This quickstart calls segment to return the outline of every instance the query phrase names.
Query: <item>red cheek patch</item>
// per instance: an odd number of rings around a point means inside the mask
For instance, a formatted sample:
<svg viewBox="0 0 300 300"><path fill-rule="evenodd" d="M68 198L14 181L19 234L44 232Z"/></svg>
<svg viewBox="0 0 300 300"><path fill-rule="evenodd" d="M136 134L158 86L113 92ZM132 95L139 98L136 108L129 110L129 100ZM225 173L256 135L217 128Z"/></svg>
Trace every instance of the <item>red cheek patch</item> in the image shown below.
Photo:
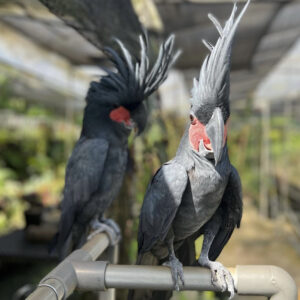
<svg viewBox="0 0 300 300"><path fill-rule="evenodd" d="M205 126L199 120L195 119L191 124L189 128L189 139L191 144L194 149L194 150L199 151L199 144L201 139L203 139L203 143L206 149L211 150L212 150L211 142L206 133ZM227 122L224 127L224 146L226 141L227 133L228 122Z"/></svg>
<svg viewBox="0 0 300 300"><path fill-rule="evenodd" d="M130 113L127 109L122 106L121 106L117 108L112 110L109 115L109 116L111 119L112 120L119 123L123 122L127 125L130 125L131 121L130 120Z"/></svg>
<svg viewBox="0 0 300 300"><path fill-rule="evenodd" d="M195 119L195 121L190 125L189 132L189 139L192 146L196 151L199 151L199 144L201 139L202 139L205 147L209 150L211 150L212 149L210 141L206 133L205 126L199 120Z"/></svg>

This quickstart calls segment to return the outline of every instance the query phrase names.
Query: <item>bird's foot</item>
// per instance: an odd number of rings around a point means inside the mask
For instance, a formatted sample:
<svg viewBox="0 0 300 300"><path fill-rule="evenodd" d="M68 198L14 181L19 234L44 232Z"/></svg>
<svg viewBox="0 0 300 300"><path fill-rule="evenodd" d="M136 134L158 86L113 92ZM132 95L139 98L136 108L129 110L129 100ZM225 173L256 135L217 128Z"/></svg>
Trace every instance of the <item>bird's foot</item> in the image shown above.
<svg viewBox="0 0 300 300"><path fill-rule="evenodd" d="M223 292L227 291L231 294L230 295L229 299L233 299L235 291L234 290L234 282L233 278L231 274L221 263L209 261L207 265L210 269L212 273L212 284L217 287Z"/></svg>
<svg viewBox="0 0 300 300"><path fill-rule="evenodd" d="M102 218L100 221L96 219L93 220L90 225L93 232L88 236L88 240L95 236L97 234L102 232L106 232L108 235L110 240L110 244L113 246L119 243L121 239L121 231L118 225L114 220L110 219L106 219Z"/></svg>
<svg viewBox="0 0 300 300"><path fill-rule="evenodd" d="M163 265L166 266L170 267L171 269L172 278L175 286L176 291L179 291L180 289L180 280L183 287L184 283L184 279L183 266L179 260L174 256L171 256L169 260L169 261L164 262Z"/></svg>

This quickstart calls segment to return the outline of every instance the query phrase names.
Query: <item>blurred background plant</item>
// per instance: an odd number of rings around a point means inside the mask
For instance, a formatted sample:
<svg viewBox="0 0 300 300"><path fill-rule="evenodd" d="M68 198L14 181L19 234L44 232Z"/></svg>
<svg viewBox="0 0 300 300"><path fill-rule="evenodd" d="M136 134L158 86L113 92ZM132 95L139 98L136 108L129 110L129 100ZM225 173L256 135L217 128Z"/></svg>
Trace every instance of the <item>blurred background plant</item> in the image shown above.
<svg viewBox="0 0 300 300"><path fill-rule="evenodd" d="M65 164L73 145L79 134L79 128L78 123L68 123L56 116L53 111L36 105L29 105L24 99L14 97L7 92L7 86L9 82L2 80L0 88L0 113L2 116L0 131L0 205L1 209L0 216L0 231L2 234L17 228L22 228L24 225L24 220L23 213L26 208L26 203L25 199L27 195L35 194L36 198L45 206L57 205L60 199L61 191L64 184L64 180Z"/></svg>

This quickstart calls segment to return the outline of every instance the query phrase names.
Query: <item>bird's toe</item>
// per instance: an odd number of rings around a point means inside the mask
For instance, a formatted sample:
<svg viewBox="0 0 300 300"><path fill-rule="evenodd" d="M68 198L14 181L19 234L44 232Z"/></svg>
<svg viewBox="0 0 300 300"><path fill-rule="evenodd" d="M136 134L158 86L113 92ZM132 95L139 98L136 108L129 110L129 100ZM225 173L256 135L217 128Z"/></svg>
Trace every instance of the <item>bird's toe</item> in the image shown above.
<svg viewBox="0 0 300 300"><path fill-rule="evenodd" d="M234 295L234 282L231 274L221 263L217 262L212 262L210 267L212 272L212 284L220 289L221 293L222 292L228 291L230 294L230 298L228 299L232 299Z"/></svg>
<svg viewBox="0 0 300 300"><path fill-rule="evenodd" d="M91 229L94 231L87 237L88 241L90 239L97 234L102 232L106 232L109 237L111 246L112 245L114 245L118 244L121 239L121 232L119 227L116 222L115 222L111 219L101 219L101 221L96 220L91 223Z"/></svg>
<svg viewBox="0 0 300 300"><path fill-rule="evenodd" d="M184 284L184 276L183 267L180 261L176 258L171 258L171 259L163 264L165 266L166 266L170 267L172 276L172 278L175 288L176 291L180 291L181 286L185 285Z"/></svg>

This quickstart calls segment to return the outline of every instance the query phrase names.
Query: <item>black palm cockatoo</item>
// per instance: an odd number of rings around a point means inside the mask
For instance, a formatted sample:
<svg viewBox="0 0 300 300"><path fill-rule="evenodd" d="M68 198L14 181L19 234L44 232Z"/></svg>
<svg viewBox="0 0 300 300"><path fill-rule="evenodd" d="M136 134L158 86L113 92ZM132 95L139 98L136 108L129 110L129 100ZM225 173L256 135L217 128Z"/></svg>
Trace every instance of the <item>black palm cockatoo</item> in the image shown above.
<svg viewBox="0 0 300 300"><path fill-rule="evenodd" d="M214 16L208 15L221 35L214 46L204 41L210 52L204 61L200 71L199 80L195 79L191 98L190 121L186 128L175 157L164 165L157 171L148 187L141 210L138 237L138 264L164 264L170 267L176 290L184 283L183 264L195 261L195 250L191 252L194 256L187 259L190 245L194 248L194 242L200 235L204 235L202 249L198 262L202 266L210 268L212 272L212 283L223 291L228 290L233 298L234 292L233 279L228 270L220 263L215 261L230 237L235 227L239 227L242 214L242 202L240 178L237 171L231 164L228 156L227 145L227 126L230 114L229 100L230 84L231 51L233 39L238 25L249 4L249 0L235 19L237 8L235 4L232 13L223 28ZM134 299L166 299L167 292L130 291L129 298Z"/></svg>
<svg viewBox="0 0 300 300"><path fill-rule="evenodd" d="M116 229L113 222L101 219L105 211L116 197L122 184L127 164L128 146L128 137L133 128L137 127L138 132L143 132L147 119L147 114L144 104L144 100L157 89L162 82L166 79L169 69L177 57L173 50L174 36L170 36L160 47L158 57L152 68L149 65L147 35L140 37L140 45L141 49L139 60L133 58L122 42L116 39L121 51L122 55L118 55L111 47L103 48L105 52L116 68L116 72L106 70L108 74L101 78L99 82L92 82L87 94L81 135L74 148L66 168L65 183L61 208L62 212L58 232L52 244L52 249L56 248L62 258L71 250L79 246L85 241L90 223L93 229L107 230L113 240L117 238Z"/></svg>

